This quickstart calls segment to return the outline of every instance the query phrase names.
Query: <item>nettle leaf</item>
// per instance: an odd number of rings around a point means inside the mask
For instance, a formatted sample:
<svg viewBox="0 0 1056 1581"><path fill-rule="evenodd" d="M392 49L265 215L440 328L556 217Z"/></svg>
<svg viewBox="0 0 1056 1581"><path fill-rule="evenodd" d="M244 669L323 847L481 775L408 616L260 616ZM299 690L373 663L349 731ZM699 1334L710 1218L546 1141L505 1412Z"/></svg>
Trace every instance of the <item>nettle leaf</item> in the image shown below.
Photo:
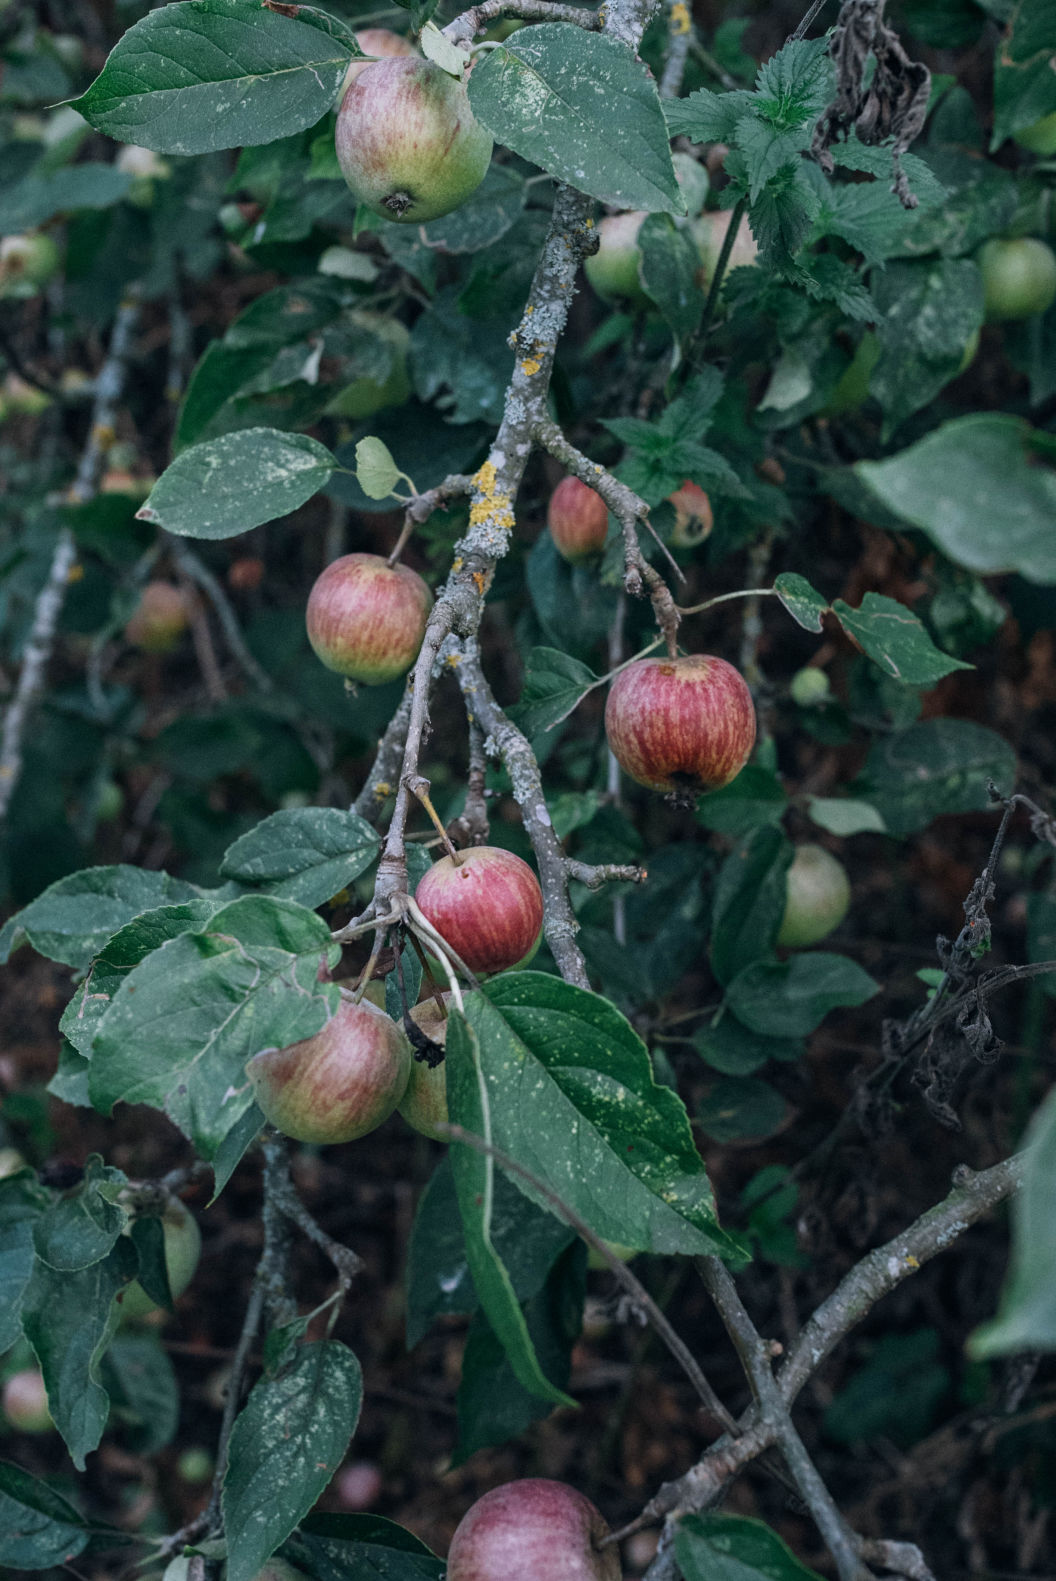
<svg viewBox="0 0 1056 1581"><path fill-rule="evenodd" d="M766 824L751 831L726 858L714 885L710 955L713 969L720 983L728 984L748 962L771 953L787 904L786 875L795 853L792 844L777 825Z"/></svg>
<svg viewBox="0 0 1056 1581"><path fill-rule="evenodd" d="M761 250L760 265L784 268L807 241L821 208L821 200L801 160L784 165L766 183L752 204L750 218L752 232ZM747 158L736 149L726 160L726 170L736 182L736 190L746 194L750 188L750 173Z"/></svg>
<svg viewBox="0 0 1056 1581"><path fill-rule="evenodd" d="M91 1535L80 1513L49 1485L11 1462L0 1462L0 1562L15 1569L42 1570L66 1567L85 1547Z"/></svg>
<svg viewBox="0 0 1056 1581"><path fill-rule="evenodd" d="M533 737L562 721L591 687L597 684L598 677L583 663L557 649L538 647L532 649L526 662L524 685L520 700L508 712L520 729L529 737Z"/></svg>
<svg viewBox="0 0 1056 1581"><path fill-rule="evenodd" d="M658 1252L718 1251L738 1256L740 1246L718 1226L711 1188L682 1104L672 1089L655 1083L646 1049L625 1018L603 998L542 973L523 971L504 975L467 1000L466 1015L480 1041L482 1071L495 1143L569 1203L600 1237ZM533 1190L518 1177L514 1183L531 1198Z"/></svg>
<svg viewBox="0 0 1056 1581"><path fill-rule="evenodd" d="M858 610L853 609L841 599L836 599L831 607L843 627L860 645L866 653L885 673L907 685L927 689L952 671L975 668L970 664L944 653L935 646L920 620L901 604L883 595L872 592L865 594Z"/></svg>
<svg viewBox="0 0 1056 1581"><path fill-rule="evenodd" d="M86 1455L98 1446L109 1414L109 1398L99 1379L100 1365L116 1324L115 1294L137 1273L137 1255L130 1239L119 1235L106 1257L82 1269L57 1271L38 1260L23 1296L22 1328L40 1363L47 1392L49 1410L78 1470L84 1470Z"/></svg>
<svg viewBox="0 0 1056 1581"><path fill-rule="evenodd" d="M801 1563L778 1535L761 1522L747 1517L722 1513L688 1516L679 1522L675 1542L676 1559L686 1581L821 1581L816 1573Z"/></svg>
<svg viewBox="0 0 1056 1581"><path fill-rule="evenodd" d="M973 1333L968 1346L971 1356L982 1358L1032 1351L1056 1351L1056 1281L1052 1278L1056 1260L1056 1216L1051 1212L1056 1190L1056 1092L1051 1092L1034 1117L1025 1142L1026 1162L1022 1187L1012 1204L1012 1249L1010 1266L997 1317Z"/></svg>
<svg viewBox="0 0 1056 1581"><path fill-rule="evenodd" d="M283 1047L315 1034L338 1007L337 985L317 982L319 963L333 956L329 927L315 913L291 901L265 896L246 896L221 907L203 930L182 933L148 955L122 979L103 1017L92 1047L90 1088L93 1104L107 1114L116 1102L147 1103L163 1111L211 1159L230 1130L251 1108L252 1096L244 1068L248 1058L267 1047Z"/></svg>
<svg viewBox="0 0 1056 1581"><path fill-rule="evenodd" d="M761 112L777 126L786 127L809 125L812 130L814 121L831 100L835 75L827 37L823 36L812 40L800 39L788 42L760 67L755 86L755 98Z"/></svg>
<svg viewBox="0 0 1056 1581"><path fill-rule="evenodd" d="M956 564L982 574L1017 570L1027 581L1049 585L1056 582L1056 537L1051 528L1056 505L1056 472L1033 461L1034 432L1022 419L997 413L980 413L948 421L916 444L880 462L858 462L853 470L879 502L925 534Z"/></svg>
<svg viewBox="0 0 1056 1581"><path fill-rule="evenodd" d="M797 573L782 573L775 579L774 590L782 605L798 624L806 630L817 633L823 630L823 616L829 609L829 604L804 577Z"/></svg>
<svg viewBox="0 0 1056 1581"><path fill-rule="evenodd" d="M494 1245L493 1230L495 1163L493 1157L466 1146L452 1148L451 1165L463 1227L466 1255L478 1299L521 1387L533 1397L555 1404L575 1404L543 1372L510 1276ZM457 1010L449 1016L446 1049L448 1100L451 1120L490 1143L496 1140L480 1041Z"/></svg>
<svg viewBox="0 0 1056 1581"><path fill-rule="evenodd" d="M648 217L639 229L638 242L641 253L639 272L642 286L670 327L676 339L683 340L695 331L701 319L705 298L697 282L700 266L700 254L688 233L677 227L669 215L656 214Z"/></svg>
<svg viewBox="0 0 1056 1581"><path fill-rule="evenodd" d="M20 1316L23 1296L33 1271L35 1259L34 1224L51 1202L51 1194L38 1184L35 1172L28 1168L0 1180L0 1355L15 1344L21 1331Z"/></svg>
<svg viewBox="0 0 1056 1581"><path fill-rule="evenodd" d="M563 23L543 23L520 32L476 64L467 84L472 110L500 143L581 191L620 208L683 214L686 208L672 166L667 127L654 79L629 46L605 35Z"/></svg>
<svg viewBox="0 0 1056 1581"><path fill-rule="evenodd" d="M84 971L108 939L132 919L167 902L196 899L195 887L166 874L123 865L87 869L57 881L7 922L0 934L0 963L6 962L13 950L25 941L47 958Z"/></svg>
<svg viewBox="0 0 1056 1581"><path fill-rule="evenodd" d="M323 904L359 876L377 856L381 842L375 830L357 814L334 808L312 808L283 809L264 819L227 849L221 867L221 876L312 908Z"/></svg>
<svg viewBox="0 0 1056 1581"><path fill-rule="evenodd" d="M300 1346L291 1365L275 1377L263 1376L254 1387L232 1430L222 1496L224 1524L228 1545L227 1570L230 1581L251 1581L317 1501L343 1458L358 1423L362 1400L362 1372L357 1358L345 1345L331 1339Z"/></svg>
<svg viewBox="0 0 1056 1581"><path fill-rule="evenodd" d="M241 0L183 0L152 12L129 28L112 50L100 75L74 105L92 126L109 136L168 154L187 155L268 143L310 127L332 107L354 50L319 27Z"/></svg>
<svg viewBox="0 0 1056 1581"><path fill-rule="evenodd" d="M6 187L0 197L0 235L17 233L40 226L58 214L75 209L102 209L111 207L127 195L133 180L132 175L109 164L83 162L53 171L35 171Z"/></svg>
<svg viewBox="0 0 1056 1581"><path fill-rule="evenodd" d="M672 138L682 135L694 142L701 143L714 141L732 143L737 124L754 105L754 96L749 90L736 90L721 94L702 88L685 98L669 101L663 105L669 134Z"/></svg>
<svg viewBox="0 0 1056 1581"><path fill-rule="evenodd" d="M982 810L990 805L986 786L991 779L1003 793L1010 794L1016 782L1017 765L1014 749L993 731L968 720L937 718L913 724L903 731L875 740L856 789L863 791L880 812L889 833L902 835L916 832L940 815Z"/></svg>
<svg viewBox="0 0 1056 1581"><path fill-rule="evenodd" d="M1056 73L1053 69L1053 59L1056 54L1056 21L1048 7L1025 0L1016 0L995 59L994 90L994 123L991 148L996 149L1004 139L1056 111Z"/></svg>
<svg viewBox="0 0 1056 1581"><path fill-rule="evenodd" d="M770 1037L800 1037L809 1035L832 1009L839 1007L857 1007L878 993L880 985L851 959L829 952L806 952L793 955L787 961L759 960L746 967L727 986L726 1000L731 1011L751 1030Z"/></svg>
<svg viewBox="0 0 1056 1581"><path fill-rule="evenodd" d="M324 486L339 463L327 448L309 436L255 427L186 448L162 474L136 516L175 534L213 541L234 536L298 509Z"/></svg>
<svg viewBox="0 0 1056 1581"><path fill-rule="evenodd" d="M91 1155L86 1163L83 1178L76 1191L57 1199L36 1221L33 1228L34 1247L38 1258L57 1272L85 1269L107 1256L127 1223L129 1214L115 1202L121 1188L127 1184L127 1176L120 1170L104 1165L99 1155Z"/></svg>
<svg viewBox="0 0 1056 1581"><path fill-rule="evenodd" d="M754 106L738 123L734 131L735 144L742 151L748 182L748 195L751 202L755 203L767 182L785 166L798 159L808 138L806 131L798 129L783 130L762 117Z"/></svg>

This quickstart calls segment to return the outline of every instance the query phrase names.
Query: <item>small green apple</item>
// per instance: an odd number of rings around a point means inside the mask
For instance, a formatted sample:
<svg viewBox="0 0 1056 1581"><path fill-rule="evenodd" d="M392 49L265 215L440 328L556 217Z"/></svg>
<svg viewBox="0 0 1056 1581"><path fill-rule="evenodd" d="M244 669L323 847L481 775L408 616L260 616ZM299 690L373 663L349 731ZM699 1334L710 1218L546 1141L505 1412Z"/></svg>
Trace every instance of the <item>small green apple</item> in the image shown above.
<svg viewBox="0 0 1056 1581"><path fill-rule="evenodd" d="M201 1237L196 1219L183 1203L174 1197L161 1217L164 1240L164 1254L171 1295L175 1301L188 1286L198 1265L201 1247ZM114 1297L123 1320L144 1319L158 1308L136 1279Z"/></svg>
<svg viewBox="0 0 1056 1581"><path fill-rule="evenodd" d="M590 284L604 301L611 302L623 299L635 305L647 305L649 301L639 278L641 252L637 239L642 223L647 217L646 211L632 211L603 218L598 226L599 244L597 252L585 260L584 271Z"/></svg>
<svg viewBox="0 0 1056 1581"><path fill-rule="evenodd" d="M843 865L824 848L815 844L804 844L798 848L786 877L786 906L776 941L778 945L791 948L803 948L817 943L835 929L846 915L851 897L850 883Z"/></svg>
<svg viewBox="0 0 1056 1581"><path fill-rule="evenodd" d="M976 256L983 280L985 313L988 320L993 322L1022 320L1045 312L1056 299L1056 255L1046 242L1032 236L1007 239L991 238L983 244Z"/></svg>

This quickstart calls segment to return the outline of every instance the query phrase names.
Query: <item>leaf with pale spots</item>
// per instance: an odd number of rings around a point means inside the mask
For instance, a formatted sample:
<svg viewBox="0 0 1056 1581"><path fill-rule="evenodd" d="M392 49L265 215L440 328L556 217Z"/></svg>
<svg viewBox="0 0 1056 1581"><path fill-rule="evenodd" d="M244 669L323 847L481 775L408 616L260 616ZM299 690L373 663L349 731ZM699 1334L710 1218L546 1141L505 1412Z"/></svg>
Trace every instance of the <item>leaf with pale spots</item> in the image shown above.
<svg viewBox="0 0 1056 1581"><path fill-rule="evenodd" d="M603 998L543 973L517 972L501 976L467 1001L467 1017L480 1042L482 1072L494 1141L582 1217L601 1238L661 1253L741 1255L737 1241L720 1229L707 1173L695 1146L687 1114L676 1093L655 1082L647 1050L623 1015ZM510 1176L526 1194L552 1210L520 1176Z"/></svg>
<svg viewBox="0 0 1056 1581"><path fill-rule="evenodd" d="M325 446L305 435L257 427L233 433L185 449L162 474L136 516L177 535L212 541L232 537L296 510L324 486L339 463Z"/></svg>
<svg viewBox="0 0 1056 1581"><path fill-rule="evenodd" d="M808 631L818 632L822 631L822 617L829 607L827 602L804 577L796 573L783 573L775 579L774 591L782 604L796 622Z"/></svg>
<svg viewBox="0 0 1056 1581"><path fill-rule="evenodd" d="M839 598L831 606L844 629L857 641L869 657L893 678L911 686L927 688L954 670L973 669L972 665L942 652L932 642L920 620L901 604L883 595L872 592L865 594L859 609L854 609Z"/></svg>
<svg viewBox="0 0 1056 1581"><path fill-rule="evenodd" d="M332 1339L299 1347L292 1364L275 1377L263 1376L254 1388L232 1431L222 1497L224 1527L228 1545L227 1581L251 1581L308 1512L336 1472L357 1425L362 1401L362 1376L359 1361L347 1347Z"/></svg>

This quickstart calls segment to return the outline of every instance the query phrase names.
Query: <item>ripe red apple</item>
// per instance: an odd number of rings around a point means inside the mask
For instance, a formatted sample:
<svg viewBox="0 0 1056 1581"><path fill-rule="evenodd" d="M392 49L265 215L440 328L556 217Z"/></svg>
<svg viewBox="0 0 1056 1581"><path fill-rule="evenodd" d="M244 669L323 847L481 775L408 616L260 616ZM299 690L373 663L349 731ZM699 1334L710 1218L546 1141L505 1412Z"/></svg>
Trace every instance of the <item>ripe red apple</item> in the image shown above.
<svg viewBox="0 0 1056 1581"><path fill-rule="evenodd" d="M132 644L149 653L167 653L175 647L189 623L189 612L186 598L182 590L171 583L157 580L147 583L142 592L139 603L125 627L125 637Z"/></svg>
<svg viewBox="0 0 1056 1581"><path fill-rule="evenodd" d="M4 1414L12 1427L25 1433L43 1433L52 1429L53 1423L48 1407L47 1395L41 1371L36 1368L26 1368L10 1375L4 1383L2 1393L2 1405Z"/></svg>
<svg viewBox="0 0 1056 1581"><path fill-rule="evenodd" d="M1020 320L1045 312L1056 299L1056 255L1046 242L1031 236L1009 239L991 238L983 244L975 257L983 278L985 315L990 322Z"/></svg>
<svg viewBox="0 0 1056 1581"><path fill-rule="evenodd" d="M198 1266L201 1248L200 1230L193 1214L182 1202L174 1198L161 1216L165 1262L171 1295L176 1301L188 1286ZM142 1319L157 1310L157 1305L136 1279L115 1296L123 1319Z"/></svg>
<svg viewBox="0 0 1056 1581"><path fill-rule="evenodd" d="M399 677L412 665L420 650L433 600L427 585L417 573L401 564L389 567L380 555L353 552L334 561L322 573L311 588L306 611L307 632L312 648L326 667L353 680L376 685Z"/></svg>
<svg viewBox="0 0 1056 1581"><path fill-rule="evenodd" d="M678 490L668 497L669 503L674 507L676 515L675 525L671 535L671 541L676 547L691 548L704 541L713 529L714 515L707 493L692 481L686 480Z"/></svg>
<svg viewBox="0 0 1056 1581"><path fill-rule="evenodd" d="M453 1536L448 1556L447 1581L621 1581L621 1567L616 1544L600 1550L597 1545L611 1530L591 1501L570 1486L550 1479L532 1478L504 1484L481 1497L467 1512Z"/></svg>
<svg viewBox="0 0 1056 1581"><path fill-rule="evenodd" d="M412 1051L404 1032L385 1013L369 1003L343 1000L336 1013L317 1034L282 1049L267 1049L252 1057L246 1067L257 1102L268 1120L281 1132L299 1141L322 1144L345 1142L362 1137L380 1125L394 1111L407 1086Z"/></svg>
<svg viewBox="0 0 1056 1581"><path fill-rule="evenodd" d="M539 882L527 862L505 849L478 845L441 859L418 882L415 899L424 915L476 975L491 975L526 961L538 946L543 920L543 900Z"/></svg>
<svg viewBox="0 0 1056 1581"><path fill-rule="evenodd" d="M608 508L599 493L570 474L559 483L549 502L547 516L549 530L560 555L571 564L589 559L603 549L608 531Z"/></svg>
<svg viewBox="0 0 1056 1581"><path fill-rule="evenodd" d="M798 848L786 876L786 906L776 941L781 947L802 948L815 944L830 933L844 919L851 897L849 878L841 863L824 848L816 844L804 844Z"/></svg>
<svg viewBox="0 0 1056 1581"><path fill-rule="evenodd" d="M449 1140L438 1128L449 1120L446 1083L446 1061L431 1068L427 1062L412 1056L410 1075L405 1093L398 1106L400 1114L416 1130L433 1140ZM434 999L427 999L414 1006L410 1012L412 1019L432 1041L443 1047L446 1043L448 1023L446 1013ZM445 1005L451 996L444 994Z"/></svg>
<svg viewBox="0 0 1056 1581"><path fill-rule="evenodd" d="M617 675L606 702L605 725L609 746L625 772L637 782L655 790L697 793L726 785L735 778L748 759L755 741L756 721L750 690L739 672L722 658L706 655L691 655L673 659L654 657L635 661Z"/></svg>
<svg viewBox="0 0 1056 1581"><path fill-rule="evenodd" d="M690 222L690 230L701 254L702 264L700 283L703 290L707 291L710 287L732 218L732 210L707 212ZM746 220L741 218L724 277L734 268L753 265L757 260L758 246Z"/></svg>
<svg viewBox="0 0 1056 1581"><path fill-rule="evenodd" d="M355 37L364 55L379 58L418 57L418 52L409 39L385 28L369 28L356 31ZM341 92L341 100L351 85L372 61L353 60L347 69Z"/></svg>
<svg viewBox="0 0 1056 1581"><path fill-rule="evenodd" d="M421 224L456 209L479 186L489 166L493 144L491 135L473 116L464 84L432 62L418 57L388 59L364 66L345 94L337 117L336 152L345 180L358 200L385 219L410 224Z"/></svg>
<svg viewBox="0 0 1056 1581"><path fill-rule="evenodd" d="M636 305L646 305L649 300L641 284L638 271L642 255L637 240L641 226L647 215L645 211L634 211L603 218L599 225L599 249L584 261L584 271L590 284L604 301L610 302L623 298Z"/></svg>

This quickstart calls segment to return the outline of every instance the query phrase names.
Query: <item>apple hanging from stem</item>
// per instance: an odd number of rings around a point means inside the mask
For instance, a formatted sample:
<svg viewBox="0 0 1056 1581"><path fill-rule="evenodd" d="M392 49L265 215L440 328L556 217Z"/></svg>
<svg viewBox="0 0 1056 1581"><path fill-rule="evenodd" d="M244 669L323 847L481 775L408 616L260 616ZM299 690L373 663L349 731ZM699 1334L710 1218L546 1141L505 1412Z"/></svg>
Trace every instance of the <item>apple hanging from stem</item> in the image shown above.
<svg viewBox="0 0 1056 1581"><path fill-rule="evenodd" d="M605 711L605 727L610 749L626 773L637 782L654 790L693 795L722 787L734 779L749 758L755 741L756 723L751 694L741 674L724 659L707 655L691 655L677 658L645 658L629 664L618 674L610 690Z"/></svg>
<svg viewBox="0 0 1056 1581"><path fill-rule="evenodd" d="M609 1527L590 1500L566 1484L549 1479L531 1478L500 1485L479 1499L464 1516L453 1537L448 1554L447 1581L621 1581L621 1569L617 1545L599 1548L600 1540L609 1535Z"/></svg>

